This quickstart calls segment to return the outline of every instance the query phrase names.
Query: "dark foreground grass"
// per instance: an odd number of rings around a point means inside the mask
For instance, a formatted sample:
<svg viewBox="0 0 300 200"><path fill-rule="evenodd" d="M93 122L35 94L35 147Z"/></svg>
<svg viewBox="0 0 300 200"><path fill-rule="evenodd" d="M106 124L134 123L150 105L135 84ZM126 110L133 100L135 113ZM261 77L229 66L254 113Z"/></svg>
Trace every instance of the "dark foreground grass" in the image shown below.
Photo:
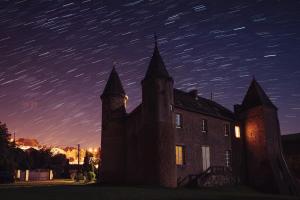
<svg viewBox="0 0 300 200"><path fill-rule="evenodd" d="M202 200L206 199L211 200L215 199L242 200L258 199L267 200L274 200L285 199L296 200L297 198L293 197L273 195L262 194L245 187L222 188L218 189L185 189L187 188L172 189L149 187L142 187L110 186L88 185L68 185L64 184L60 185L47 184L43 185L21 185L0 186L0 200L12 200L16 199L21 200L27 199L34 200L36 199L41 200L95 200L135 199L141 199L146 200L155 199L159 200L166 199L178 200L182 199L187 200L192 200L197 199Z"/></svg>

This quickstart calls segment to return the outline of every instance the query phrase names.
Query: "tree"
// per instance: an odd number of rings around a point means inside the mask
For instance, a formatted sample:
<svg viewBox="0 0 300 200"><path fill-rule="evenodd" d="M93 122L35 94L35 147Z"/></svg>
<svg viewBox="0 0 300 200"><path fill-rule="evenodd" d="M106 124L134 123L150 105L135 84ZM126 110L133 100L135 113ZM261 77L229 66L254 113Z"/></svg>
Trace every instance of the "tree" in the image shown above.
<svg viewBox="0 0 300 200"><path fill-rule="evenodd" d="M68 160L65 155L61 154L55 154L51 159L51 168L54 172L54 176L55 178L59 178L63 177L64 178L68 178L68 171L69 165Z"/></svg>
<svg viewBox="0 0 300 200"><path fill-rule="evenodd" d="M26 151L28 155L30 165L30 169L43 169L50 168L51 166L51 160L52 154L50 151L50 149L42 149L38 150L31 148Z"/></svg>
<svg viewBox="0 0 300 200"><path fill-rule="evenodd" d="M15 169L19 169L23 170L30 169L30 162L29 155L21 149L19 148L13 148L12 147L11 152L13 158Z"/></svg>
<svg viewBox="0 0 300 200"><path fill-rule="evenodd" d="M9 158L10 158L10 154L9 149L10 148L8 139L9 135L7 125L0 122L0 153L1 151L0 158L0 170L3 171L11 170L12 164Z"/></svg>
<svg viewBox="0 0 300 200"><path fill-rule="evenodd" d="M86 172L92 171L92 172L94 171L93 160L93 154L87 151L86 152L84 159L83 167L83 171Z"/></svg>
<svg viewBox="0 0 300 200"><path fill-rule="evenodd" d="M88 181L93 181L95 178L95 174L94 172L95 170L93 158L93 154L87 151L86 150L86 154L84 158L83 169L83 171L85 175L86 176Z"/></svg>
<svg viewBox="0 0 300 200"><path fill-rule="evenodd" d="M5 180L5 182L12 182L13 180L14 169L15 167L11 154L11 146L9 142L9 134L8 129L5 123L0 123L0 167L0 180Z"/></svg>

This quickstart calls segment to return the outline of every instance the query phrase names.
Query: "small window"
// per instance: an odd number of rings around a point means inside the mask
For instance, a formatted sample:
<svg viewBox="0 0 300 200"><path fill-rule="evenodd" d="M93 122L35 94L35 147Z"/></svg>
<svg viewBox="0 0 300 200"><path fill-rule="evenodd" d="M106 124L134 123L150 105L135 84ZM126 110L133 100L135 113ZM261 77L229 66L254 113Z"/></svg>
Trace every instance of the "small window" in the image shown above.
<svg viewBox="0 0 300 200"><path fill-rule="evenodd" d="M206 119L202 119L202 132L205 133L208 131L207 119L206 121Z"/></svg>
<svg viewBox="0 0 300 200"><path fill-rule="evenodd" d="M177 112L175 118L176 128L182 128L182 115L178 113Z"/></svg>
<svg viewBox="0 0 300 200"><path fill-rule="evenodd" d="M228 124L224 124L224 134L225 136L229 136L230 132L230 125Z"/></svg>
<svg viewBox="0 0 300 200"><path fill-rule="evenodd" d="M232 166L231 165L231 151L230 150L226 150L225 153L225 165L228 167Z"/></svg>
<svg viewBox="0 0 300 200"><path fill-rule="evenodd" d="M183 165L185 161L184 154L184 146L178 145L176 145L176 165L181 166Z"/></svg>
<svg viewBox="0 0 300 200"><path fill-rule="evenodd" d="M240 127L239 126L235 126L235 136L236 138L240 138Z"/></svg>

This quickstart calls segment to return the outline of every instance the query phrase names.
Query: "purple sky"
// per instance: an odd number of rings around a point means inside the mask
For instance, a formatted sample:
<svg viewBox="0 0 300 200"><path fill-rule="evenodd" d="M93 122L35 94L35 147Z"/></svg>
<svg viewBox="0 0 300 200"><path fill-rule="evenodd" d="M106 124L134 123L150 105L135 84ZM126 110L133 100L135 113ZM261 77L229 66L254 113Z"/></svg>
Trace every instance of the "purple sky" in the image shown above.
<svg viewBox="0 0 300 200"><path fill-rule="evenodd" d="M101 106L100 97L113 63L117 62L117 69L129 98L128 110L131 111L141 100L141 81L146 71L153 48L153 33L156 32L159 38L159 48L169 72L175 80L175 87L185 90L198 89L200 95L209 99L212 90L214 96L214 100L230 109L236 104L241 102L254 75L278 108L282 134L300 132L300 1L259 0L255 1L231 1L203 0L199 1L173 0L160 0L113 1L87 0L83 1L47 0L25 0L13 1L5 0L0 2L0 121L7 123L10 130L16 132L18 137L36 138L43 144L74 146L79 143L85 146L99 146L101 129Z"/></svg>

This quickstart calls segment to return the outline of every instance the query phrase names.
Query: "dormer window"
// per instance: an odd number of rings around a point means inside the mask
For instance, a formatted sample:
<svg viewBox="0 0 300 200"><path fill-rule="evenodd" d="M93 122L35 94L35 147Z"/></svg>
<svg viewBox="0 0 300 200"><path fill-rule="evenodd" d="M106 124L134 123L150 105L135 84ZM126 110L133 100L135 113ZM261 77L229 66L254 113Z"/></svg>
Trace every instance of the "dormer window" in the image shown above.
<svg viewBox="0 0 300 200"><path fill-rule="evenodd" d="M202 133L207 133L208 129L207 120L206 119L202 119Z"/></svg>
<svg viewBox="0 0 300 200"><path fill-rule="evenodd" d="M176 113L175 118L175 122L176 128L182 128L182 115L178 113Z"/></svg>

